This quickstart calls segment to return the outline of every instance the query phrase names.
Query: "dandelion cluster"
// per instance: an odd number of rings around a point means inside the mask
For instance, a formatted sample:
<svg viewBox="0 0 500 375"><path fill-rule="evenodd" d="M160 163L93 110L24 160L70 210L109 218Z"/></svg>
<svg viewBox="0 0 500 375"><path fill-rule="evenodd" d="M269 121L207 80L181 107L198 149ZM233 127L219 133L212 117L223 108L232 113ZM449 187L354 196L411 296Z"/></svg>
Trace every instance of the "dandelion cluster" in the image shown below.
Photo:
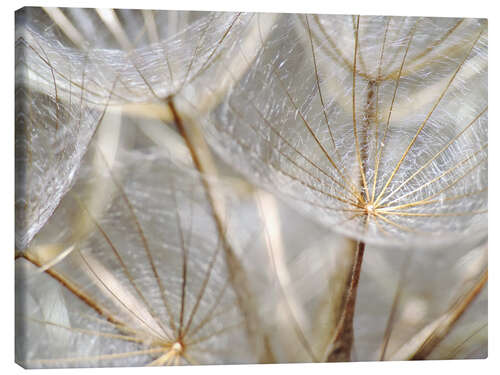
<svg viewBox="0 0 500 375"><path fill-rule="evenodd" d="M487 22L481 19L235 13L59 8L22 8L16 15L16 360L25 367L114 366L342 361L357 360L479 358L486 356L487 208Z"/></svg>

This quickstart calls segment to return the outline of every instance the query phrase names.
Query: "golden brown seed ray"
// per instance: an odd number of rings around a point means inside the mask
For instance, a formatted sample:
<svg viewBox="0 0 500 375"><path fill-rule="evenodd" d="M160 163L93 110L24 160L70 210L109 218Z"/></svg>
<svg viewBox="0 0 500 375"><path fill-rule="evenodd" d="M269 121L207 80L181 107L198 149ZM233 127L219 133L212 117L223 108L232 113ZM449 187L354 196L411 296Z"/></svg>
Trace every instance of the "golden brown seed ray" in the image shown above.
<svg viewBox="0 0 500 375"><path fill-rule="evenodd" d="M182 83L179 87L174 94L175 95L183 89L184 87L188 82L188 78L195 60L197 58L198 52L205 37L207 31L211 24L212 24L215 17L215 13L213 14L212 14L210 19L207 23L202 32L199 39L196 47L190 60L190 62Z"/></svg>
<svg viewBox="0 0 500 375"><path fill-rule="evenodd" d="M306 199L300 198L300 202L308 203L310 205L314 207L321 208L336 212L349 212L358 211L358 209L351 209L339 208L326 205L323 205ZM298 198L297 197L290 194L285 193L281 193L283 194L283 196L287 197L292 200L298 200ZM359 212L366 213L366 209L364 207L357 205L354 206L359 208Z"/></svg>
<svg viewBox="0 0 500 375"><path fill-rule="evenodd" d="M419 127L416 133L392 172L386 183L384 187L376 199L375 204L378 204L380 200L384 195L386 188L391 184L392 180L411 149L415 143L419 135L425 126L439 104L447 92L452 83L459 72L467 60L477 42L481 36L484 30L481 29L471 46L469 50L464 59L460 63L442 92L431 109L422 123Z"/></svg>
<svg viewBox="0 0 500 375"><path fill-rule="evenodd" d="M101 93L97 93L96 91L88 89L88 87L81 84L69 78L64 74L59 71L54 67L53 68L55 73L63 79L71 84L71 85L76 87L81 90L96 96L105 97ZM100 86L107 94L111 93L122 100L126 100L125 98L116 94L104 86ZM43 79L46 79L46 77L42 76L38 71L34 70L27 66L27 69L36 76ZM96 102L92 100L86 99L86 103L92 104L97 106L103 104L100 102ZM49 65L47 61L39 55L40 58L48 65ZM28 47L37 53L39 53L31 46ZM95 81L91 79L87 79L87 80L95 83ZM60 90L66 91L64 88L60 87Z"/></svg>
<svg viewBox="0 0 500 375"><path fill-rule="evenodd" d="M362 208L358 210L354 209L338 209L324 205L320 205L314 202L313 202L306 200L301 199L301 202L304 202L316 207L334 211L339 212L347 212L356 213L356 214L349 217L336 223L336 225L341 225L356 218L360 216L365 216L366 214L366 209ZM297 197L289 196L289 198L293 199L297 199ZM287 196L287 193L283 195Z"/></svg>
<svg viewBox="0 0 500 375"><path fill-rule="evenodd" d="M160 99L153 88L137 65L134 60L135 54L133 50L135 42L138 40L138 37L134 43L129 40L124 29L123 28L119 19L113 9L96 9L96 11L103 22L121 46L124 51L127 51L127 55L134 68L148 88L148 89L157 100L161 100ZM139 38L145 30L143 27L142 31L138 35Z"/></svg>
<svg viewBox="0 0 500 375"><path fill-rule="evenodd" d="M454 216L460 216L471 215L482 214L488 212L488 210L477 210L473 211L454 212L440 213L415 213L411 212L391 211L384 211L383 214L386 215L409 216L416 217L431 217Z"/></svg>
<svg viewBox="0 0 500 375"><path fill-rule="evenodd" d="M321 194L329 197L351 206L357 207L361 207L360 205L343 199L339 197L320 189L302 180L301 180L285 171L281 169L277 166L273 165L274 168L276 169L281 173L286 176L315 191Z"/></svg>
<svg viewBox="0 0 500 375"><path fill-rule="evenodd" d="M487 158L483 158L476 164L472 167L465 173L457 179L447 186L429 197L426 198L428 199L432 199L453 187L454 186L459 182L469 175L471 173L477 168L487 161Z"/></svg>
<svg viewBox="0 0 500 375"><path fill-rule="evenodd" d="M433 50L446 41L451 34L463 23L464 19L460 19L449 29L447 31L443 36L435 41L423 51L409 61L407 65L408 66L408 70L403 71L402 74L403 77L407 75L412 72L409 67L416 62L429 54ZM398 74L396 70L389 73L382 78L384 80L392 79L396 74Z"/></svg>
<svg viewBox="0 0 500 375"><path fill-rule="evenodd" d="M212 52L209 58L205 60L201 68L192 76L189 82L193 82L195 80L203 73L214 63L221 59L222 52L216 55L215 53L219 46L227 36L230 30L227 29L223 38L223 39L219 40L218 44ZM241 14L240 12L229 27L231 29L238 18L239 18ZM171 96L178 95L183 87L183 85ZM250 23L249 21L245 27L246 29ZM254 15L252 13L251 19ZM216 97L220 95L219 93ZM215 90L210 90L213 91Z"/></svg>
<svg viewBox="0 0 500 375"><path fill-rule="evenodd" d="M145 321L131 309L115 294L99 276L91 266L85 257L79 249L76 249L75 252L80 256L84 263L91 273L96 279L128 312L134 316L143 324L155 334L160 338L164 336L158 332ZM148 307L147 300L146 302Z"/></svg>
<svg viewBox="0 0 500 375"><path fill-rule="evenodd" d="M341 63L346 67L352 72L354 69L347 57L345 57L339 47L334 42L329 34L320 21L318 15L313 15L314 21L315 21L324 37L327 41L331 49L339 56L342 61L339 61L336 55L332 55L330 50L326 49L328 55L336 62ZM366 73L358 70L356 73L367 80L373 80L373 77L371 77ZM322 38L313 34L319 43Z"/></svg>
<svg viewBox="0 0 500 375"><path fill-rule="evenodd" d="M383 236L388 237L389 237L389 234L378 221L377 219L378 215L374 215L374 221L375 225L381 232Z"/></svg>
<svg viewBox="0 0 500 375"><path fill-rule="evenodd" d="M357 44L358 42L358 57L360 69L362 71L367 75L368 75L368 70L365 63L361 53L361 45L359 39L357 35L359 32L359 20L360 16L358 16L358 19L356 23L356 18L353 14L351 17L352 19L353 33L353 37L358 39ZM356 70L355 68L352 70Z"/></svg>
<svg viewBox="0 0 500 375"><path fill-rule="evenodd" d="M316 207L331 210L338 212L354 212L364 214L366 214L366 209L361 208L357 209L338 209L326 206L319 205L309 201L303 201L309 203L316 206Z"/></svg>
<svg viewBox="0 0 500 375"><path fill-rule="evenodd" d="M323 115L328 128L329 133L333 148L335 152L337 159L341 162L342 159L339 154L337 149L335 140L327 114L321 87L319 77L318 66L317 68L315 49L313 41L312 34L309 23L307 14L305 17L309 39L311 46L311 51L312 55L316 81L316 85L318 89L319 96L322 108ZM338 171L344 181L345 182L350 184L352 189L357 190L354 184L349 177L346 178L343 173L339 170ZM345 172L345 167L343 164L343 168Z"/></svg>
<svg viewBox="0 0 500 375"><path fill-rule="evenodd" d="M109 165L104 155L98 146L97 149L106 168L114 184L118 190L121 197L126 205L139 235L150 266L153 272L156 282L161 294L163 303L171 322L171 328L174 329L173 324L174 318L166 297L165 289L162 282L149 247L149 245L144 232L133 207L123 187L116 178ZM168 334L160 321L159 324L168 336Z"/></svg>
<svg viewBox="0 0 500 375"><path fill-rule="evenodd" d="M488 144L484 144L481 148L470 155L467 158L463 159L455 165L444 172L440 175L422 185L417 188L391 201L386 207L392 207L389 205L407 197L440 180L447 175L462 165L466 163L486 148L487 148ZM487 160L486 158L483 158L463 175L443 189L424 199L423 201L429 200L439 195L443 192L448 190L457 183ZM406 204L411 206L417 201Z"/></svg>
<svg viewBox="0 0 500 375"><path fill-rule="evenodd" d="M104 317L107 321L114 325L120 326L124 326L124 324L115 318L113 316L109 311L100 305L84 292L82 288L77 285L64 277L63 275L56 271L48 268L45 272L46 273L55 280L57 281L74 295L95 311L99 315ZM26 260L38 268L41 268L43 265L27 253L23 253L16 256L16 258L22 258Z"/></svg>
<svg viewBox="0 0 500 375"><path fill-rule="evenodd" d="M313 60L314 72L315 70L316 85L318 89L319 96L322 108L323 115L328 128L333 148L337 151L335 140L331 130L330 122L329 122L327 114L320 83L318 69L316 61L316 57L314 43L313 44L312 34L309 23L308 17L309 16L305 15L307 30L311 47L311 52ZM339 160L341 159L336 153Z"/></svg>
<svg viewBox="0 0 500 375"><path fill-rule="evenodd" d="M49 364L68 363L94 361L126 358L134 356L138 356L152 354L161 352L166 349L162 347L153 348L135 351L125 352L121 353L105 354L94 356L78 357L70 358L48 359L38 359L30 360L27 362L32 362L51 365Z"/></svg>
<svg viewBox="0 0 500 375"><path fill-rule="evenodd" d="M141 70L140 70L135 61L136 54L134 50L135 45L145 31L145 26L143 26L142 31L138 33L137 37L132 44L128 39L125 32L121 26L120 21L112 9L111 11L117 25L118 30L118 35L120 35L123 40L122 43L123 43L122 48L127 52L127 56L135 69L141 78L148 88L148 89L157 100L161 100L161 98L157 95L152 86L146 78Z"/></svg>
<svg viewBox="0 0 500 375"><path fill-rule="evenodd" d="M353 61L352 88L352 112L353 130L355 141L355 145L357 158L362 180L365 196L366 197L360 196L360 203L362 204L368 201L368 194L369 196L367 185L366 178L363 166L363 162L361 156L360 147L357 129L356 110L356 69L358 49L358 42L359 26L360 16L358 16L356 24L355 33L355 44Z"/></svg>
<svg viewBox="0 0 500 375"><path fill-rule="evenodd" d="M467 49L467 45L461 41L454 45L449 46L447 49L443 49L443 51L438 54L429 57L425 60L419 63L418 62L413 66L411 68L407 68L403 75L408 76L414 74L419 74L419 71L434 64L438 64L443 61L443 56L450 58L459 57L463 51Z"/></svg>
<svg viewBox="0 0 500 375"><path fill-rule="evenodd" d="M381 200L379 204L382 204L405 185L410 181L423 170L442 153L452 144L463 135L466 131L472 127L483 114L487 111L488 107L486 106L466 127L455 136L444 146L431 158L426 162L415 172L395 189L383 199Z"/></svg>
<svg viewBox="0 0 500 375"><path fill-rule="evenodd" d="M212 58L231 30L235 24L238 19L240 18L241 14L241 12L240 12L236 14L236 15L229 26L225 31L221 38L218 41L215 47L212 51L211 53L205 61L200 69L200 71L204 71L206 67L206 65L210 62Z"/></svg>
<svg viewBox="0 0 500 375"><path fill-rule="evenodd" d="M133 50L129 50L127 55L132 64L132 65L139 75L147 87L148 89L154 97L156 99L160 102L161 99L156 93L152 86L146 78L141 70L140 70L135 61L135 53Z"/></svg>
<svg viewBox="0 0 500 375"><path fill-rule="evenodd" d="M187 334L192 323L194 317L198 309L200 303L203 297L210 278L212 273L213 268L217 259L218 254L222 248L222 242L219 236L218 243L214 252L211 259L207 269L207 272L203 281L200 291L197 296L195 304L191 312L184 330L183 329L183 334ZM227 227L226 230L227 232Z"/></svg>
<svg viewBox="0 0 500 375"><path fill-rule="evenodd" d="M83 317L94 321L103 324L108 324L120 331L124 332L130 335L135 335L136 337L140 337L144 335L144 331L137 330L125 325L122 323L118 323L108 320L101 319L98 317L92 316L88 314L79 314Z"/></svg>
<svg viewBox="0 0 500 375"><path fill-rule="evenodd" d="M375 199L375 195L377 182L380 163L384 147L383 145L386 144L386 140L390 124L390 121L396 97L400 82L401 75L407 56L408 52L416 30L418 24L420 20L419 18L414 24L411 29L408 38L408 42L406 46L401 64L399 69L394 91L391 102L387 119L384 130L384 134L377 155L375 159L375 170L373 179L372 194L371 201L373 202ZM378 98L377 101L378 104Z"/></svg>
<svg viewBox="0 0 500 375"><path fill-rule="evenodd" d="M405 208L421 206L422 205L427 205L437 203L443 203L441 202L456 200L465 198L483 193L489 189L485 188L480 190L469 193L454 196L442 199L429 200L430 197L414 202L406 204L395 206L380 206L376 208L381 212L387 212L383 209L387 209L389 210Z"/></svg>
<svg viewBox="0 0 500 375"><path fill-rule="evenodd" d="M176 194L175 190L171 188L171 196L173 197L175 214L178 234L181 248L182 252L182 272L181 295L181 302L179 316L178 333L178 337L181 337L182 335L184 320L185 300L187 280L187 261L189 250L186 244L182 227L181 222L177 200ZM190 228L191 231L191 225Z"/></svg>
<svg viewBox="0 0 500 375"><path fill-rule="evenodd" d="M330 36L320 21L318 15L314 14L312 16L315 22L329 44L331 49L336 53L334 54L328 53L333 60L339 64L343 64L346 67L352 72L352 67L347 59L343 55L341 51L330 37ZM314 33L313 31L312 34L320 45L322 38ZM299 18L303 26L306 27L306 26L301 18Z"/></svg>
<svg viewBox="0 0 500 375"><path fill-rule="evenodd" d="M211 339L214 337L224 334L236 328L237 328L241 327L245 325L245 321L240 321L240 322L226 326L220 329L215 331L209 335L203 336L199 338L195 338L193 341L189 341L184 345L188 346L192 346L191 347L199 344Z"/></svg>
<svg viewBox="0 0 500 375"><path fill-rule="evenodd" d="M95 96L100 97L106 98L106 95L104 95L100 92L88 89L88 87L84 85L70 79L64 74L55 67L44 57L28 42L23 39L26 44L34 53L60 77L68 82L71 82L72 85L83 91L85 91ZM113 92L113 91L101 85L93 79L89 78L88 80L92 82L97 86L106 92L106 94L111 94L123 101L126 101L126 98ZM27 68L34 74L43 79L46 79L46 77L41 76L38 71L32 69L28 65ZM132 91L121 79L120 75L118 73L117 78L118 80L127 90ZM94 102L87 99L88 103L97 105L101 105L103 103ZM33 34L33 32L28 29L29 34ZM36 39L36 37L33 38Z"/></svg>
<svg viewBox="0 0 500 375"><path fill-rule="evenodd" d="M117 339L119 340L135 342L140 343L145 343L145 340L140 338L131 336L116 334L108 332L104 332L73 327L67 326L52 322L43 320L39 320L34 318L29 317L25 319L41 324L59 328L82 334L99 336Z"/></svg>
<svg viewBox="0 0 500 375"><path fill-rule="evenodd" d="M393 53L389 56L389 57L388 61L386 63L386 67L389 68L393 65L394 65L400 53L404 53L404 52L406 48L404 45L400 45L398 51ZM391 78L386 75L380 78L381 81L386 81ZM396 79L398 74L399 70L397 67L394 72L395 77L392 79ZM406 38L407 39L409 38L412 32L413 27L413 25L411 29L410 29ZM399 30L396 25L396 27L391 31L396 31L396 35ZM416 22L416 23L420 22L418 18ZM403 75L401 72L401 77L403 77ZM397 35L395 36L397 39Z"/></svg>
<svg viewBox="0 0 500 375"><path fill-rule="evenodd" d="M215 302L210 311L199 324L188 333L186 331L183 335L183 337L195 337L198 332L205 326L216 318L221 317L228 313L237 308L237 306L233 304L227 304L217 312L216 310L218 306Z"/></svg>
<svg viewBox="0 0 500 375"><path fill-rule="evenodd" d="M173 199L174 205L175 217L179 242L182 254L181 280L181 289L180 293L181 297L181 301L179 315L179 319L177 329L175 329L175 322L173 315L169 317L171 326L174 331L177 330L177 337L181 337L183 333L185 301L186 296L187 276L187 268L189 252L189 242L191 241L192 221L192 201L189 202L190 221L189 230L189 238L186 240L182 226L178 204L176 190L172 185L170 180L167 179L167 184L169 188L170 195Z"/></svg>
<svg viewBox="0 0 500 375"><path fill-rule="evenodd" d="M385 222L405 232L419 233L423 233L424 232L420 231L414 229L397 223L385 217L382 213L378 213L377 216L379 218Z"/></svg>

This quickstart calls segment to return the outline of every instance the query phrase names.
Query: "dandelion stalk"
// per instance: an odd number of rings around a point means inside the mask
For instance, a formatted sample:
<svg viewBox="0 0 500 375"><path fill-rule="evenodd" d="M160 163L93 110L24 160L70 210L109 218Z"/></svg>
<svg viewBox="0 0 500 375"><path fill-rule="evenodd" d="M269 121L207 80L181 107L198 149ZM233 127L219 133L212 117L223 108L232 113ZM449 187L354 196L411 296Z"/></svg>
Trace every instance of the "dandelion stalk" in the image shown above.
<svg viewBox="0 0 500 375"><path fill-rule="evenodd" d="M354 341L354 335L353 324L355 309L357 292L361 271L361 267L365 250L365 243L360 240L357 244L354 255L354 260L349 283L346 295L342 314L333 338L333 342L328 351L327 362L343 362L350 361L351 357L352 346Z"/></svg>

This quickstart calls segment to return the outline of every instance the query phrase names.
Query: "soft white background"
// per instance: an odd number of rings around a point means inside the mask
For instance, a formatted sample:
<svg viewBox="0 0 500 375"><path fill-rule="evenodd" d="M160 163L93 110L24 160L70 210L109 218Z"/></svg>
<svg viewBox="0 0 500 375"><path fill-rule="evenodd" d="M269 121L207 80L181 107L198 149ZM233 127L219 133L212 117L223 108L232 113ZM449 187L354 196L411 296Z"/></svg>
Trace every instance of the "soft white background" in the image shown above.
<svg viewBox="0 0 500 375"><path fill-rule="evenodd" d="M297 374L306 372L348 374L367 373L371 375L386 374L480 374L498 373L500 366L499 322L500 314L498 299L499 291L497 270L499 265L498 256L499 236L497 211L500 207L497 195L500 191L498 175L500 147L500 138L498 108L498 95L500 62L498 45L500 16L494 1L476 0L466 2L445 0L419 0L415 1L393 0L355 0L351 1L319 0L252 0L248 1L214 0L209 1L193 0L162 1L158 0L90 0L56 1L52 0L23 2L11 0L3 0L0 6L1 68L0 88L1 94L0 133L0 252L0 374L16 374L24 372L14 361L14 140L14 11L25 5L36 6L99 7L162 9L249 11L272 12L352 14L375 15L479 17L489 19L489 93L490 97L489 118L489 138L493 147L489 147L490 196L489 205L490 220L489 275L489 358L485 360L453 361L429 361L415 362L327 364L249 366L215 366L170 368L130 368L66 370L32 370L31 373L55 374L118 374L122 375L139 373L158 374L168 371L177 374L232 374L236 372L241 375L257 372L271 373L282 372Z"/></svg>

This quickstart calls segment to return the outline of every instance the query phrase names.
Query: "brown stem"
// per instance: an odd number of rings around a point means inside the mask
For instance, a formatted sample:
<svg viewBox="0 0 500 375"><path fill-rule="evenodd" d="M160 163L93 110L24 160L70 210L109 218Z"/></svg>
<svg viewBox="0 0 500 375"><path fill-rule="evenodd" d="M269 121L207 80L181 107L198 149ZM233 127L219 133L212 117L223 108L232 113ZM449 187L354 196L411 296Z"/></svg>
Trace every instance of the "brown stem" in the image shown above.
<svg viewBox="0 0 500 375"><path fill-rule="evenodd" d="M346 362L351 360L351 352L354 339L353 324L357 291L360 276L363 257L365 249L365 243L359 240L355 252L353 266L351 273L350 281L345 300L343 312L335 333L332 343L328 351L327 362Z"/></svg>
<svg viewBox="0 0 500 375"><path fill-rule="evenodd" d="M378 87L378 83L371 79L368 83L367 92L367 96L364 111L364 117L363 126L360 130L360 150L361 160L363 164L362 166L365 176L367 176L368 168L368 151L369 135L370 127L377 122L375 110L375 91ZM370 201L369 191L365 191L365 200Z"/></svg>

